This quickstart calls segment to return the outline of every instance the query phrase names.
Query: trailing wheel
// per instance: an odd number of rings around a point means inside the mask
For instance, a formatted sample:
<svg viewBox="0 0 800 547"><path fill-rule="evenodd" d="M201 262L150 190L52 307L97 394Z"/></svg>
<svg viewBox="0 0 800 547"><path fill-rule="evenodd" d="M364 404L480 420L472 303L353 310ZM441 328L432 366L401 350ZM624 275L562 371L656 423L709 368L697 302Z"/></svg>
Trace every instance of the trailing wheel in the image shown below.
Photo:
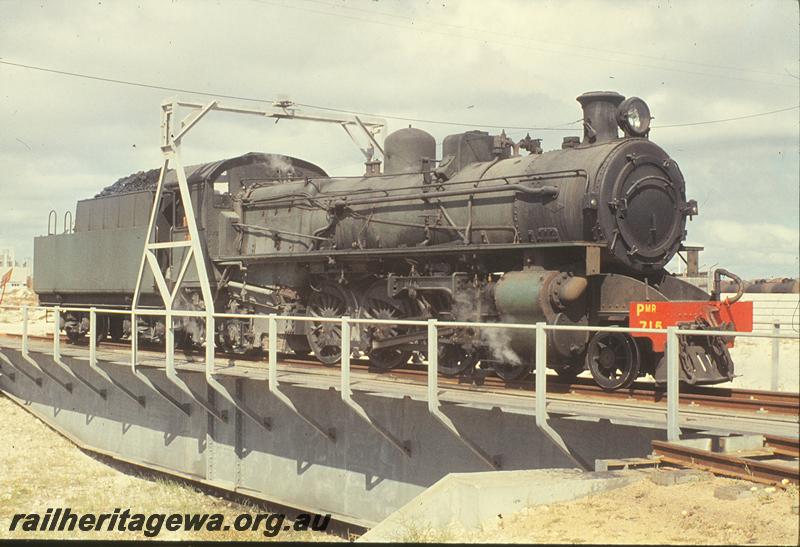
<svg viewBox="0 0 800 547"><path fill-rule="evenodd" d="M599 332L594 335L588 344L586 356L586 363L596 383L606 390L611 391L629 386L638 376L640 365L640 356L638 348L635 342L628 334L609 332Z"/></svg>
<svg viewBox="0 0 800 547"><path fill-rule="evenodd" d="M317 288L313 288L307 303L307 315L322 318L339 318L352 312L352 298L345 289L338 284L326 281ZM309 324L307 335L308 344L317 359L327 366L331 366L340 361L341 357L341 325L337 322L330 322L314 321Z"/></svg>

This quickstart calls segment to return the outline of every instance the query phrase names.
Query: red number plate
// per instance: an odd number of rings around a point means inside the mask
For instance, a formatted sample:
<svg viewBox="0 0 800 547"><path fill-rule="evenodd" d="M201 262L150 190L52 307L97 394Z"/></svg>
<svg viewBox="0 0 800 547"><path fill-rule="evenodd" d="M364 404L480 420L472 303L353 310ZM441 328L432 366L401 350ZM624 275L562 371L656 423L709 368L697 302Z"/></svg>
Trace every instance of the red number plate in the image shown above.
<svg viewBox="0 0 800 547"><path fill-rule="evenodd" d="M753 302L737 302L732 304L714 301L665 301L663 302L631 302L629 326L633 328L645 328L662 329L672 326L694 322L697 318L702 318L709 322L714 330L722 329L743 332L751 332L753 327ZM667 335L655 333L635 332L631 335L636 337L649 338L652 342L654 352L664 352Z"/></svg>

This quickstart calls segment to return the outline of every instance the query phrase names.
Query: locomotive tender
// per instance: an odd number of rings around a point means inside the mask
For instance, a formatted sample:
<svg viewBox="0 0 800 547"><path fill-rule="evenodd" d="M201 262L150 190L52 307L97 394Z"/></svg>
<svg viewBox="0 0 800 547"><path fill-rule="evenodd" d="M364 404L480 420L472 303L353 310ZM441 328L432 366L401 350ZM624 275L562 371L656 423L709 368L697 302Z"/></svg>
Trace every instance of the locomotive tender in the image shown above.
<svg viewBox="0 0 800 547"><path fill-rule="evenodd" d="M719 302L719 288L712 295L668 273L664 267L681 248L687 219L698 213L696 201L686 199L684 179L675 161L649 138L650 111L644 101L610 92L588 92L577 98L583 109L583 138L566 137L560 150L542 152L539 140L528 137L516 143L505 136L472 131L445 137L439 161L434 137L410 126L387 136L383 163L368 160L364 177L331 177L310 162L281 155L254 153L186 169L216 311L264 315L411 319L647 327L682 326L748 330L753 312L741 303ZM154 197L152 186L141 189L112 191L78 202L74 231L35 239L35 289L44 304L130 306ZM624 388L643 374L666 380L663 335L557 330L547 332L549 366L569 378L588 368L596 382L606 389ZM478 363L506 379L517 379L531 370L534 341L530 331L447 327L445 322L439 328L439 371L449 376L471 372ZM353 329L352 349L365 353L376 370L397 368L426 353L426 331L410 326L364 325ZM681 340L681 380L691 383L717 383L732 380L735 368L728 352L730 337L691 337ZM341 357L341 331L335 322L280 321L280 338L287 349L333 366ZM166 196L156 213L156 242L169 242L189 238L175 172L167 171L164 181ZM266 319L228 319L217 321L214 343L236 353L261 348L266 338ZM157 258L169 285L183 277L180 309L205 309L195 272L179 272L185 248L157 250ZM140 317L136 326L118 315L98 315L100 334L116 339L133 335L163 341L165 327L161 318ZM62 327L73 341L87 334L89 318L79 313L63 313ZM179 326L186 344L206 343L203 321L184 317ZM156 306L161 302L151 275L143 284L140 304Z"/></svg>

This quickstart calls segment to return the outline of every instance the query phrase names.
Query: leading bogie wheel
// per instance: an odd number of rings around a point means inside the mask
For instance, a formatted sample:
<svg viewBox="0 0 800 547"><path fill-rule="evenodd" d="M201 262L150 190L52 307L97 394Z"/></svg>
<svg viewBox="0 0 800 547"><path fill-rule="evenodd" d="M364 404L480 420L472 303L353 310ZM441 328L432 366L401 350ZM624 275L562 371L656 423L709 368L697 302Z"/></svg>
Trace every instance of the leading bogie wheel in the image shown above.
<svg viewBox="0 0 800 547"><path fill-rule="evenodd" d="M453 377L471 371L476 366L480 359L479 351L476 348L468 349L459 344L453 343L440 343L438 347L438 372L444 376L449 377Z"/></svg>
<svg viewBox="0 0 800 547"><path fill-rule="evenodd" d="M638 376L640 365L640 356L637 344L628 334L611 332L599 332L594 335L588 345L586 355L586 364L597 384L607 391L612 391L630 386Z"/></svg>

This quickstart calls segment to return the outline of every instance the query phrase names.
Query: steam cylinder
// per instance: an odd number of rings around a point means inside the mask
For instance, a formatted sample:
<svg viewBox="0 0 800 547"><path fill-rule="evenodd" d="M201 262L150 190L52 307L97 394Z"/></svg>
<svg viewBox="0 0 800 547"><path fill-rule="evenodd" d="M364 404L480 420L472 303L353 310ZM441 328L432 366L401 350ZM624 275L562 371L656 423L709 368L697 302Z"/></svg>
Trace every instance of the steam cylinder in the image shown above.
<svg viewBox="0 0 800 547"><path fill-rule="evenodd" d="M507 271L497 283L494 290L494 297L495 305L500 314L500 321L511 323L527 323L531 324L547 321L542 301L545 296L546 279L555 272L543 270ZM506 331L509 346L521 360L530 360L533 354L535 336L533 331L515 329Z"/></svg>

